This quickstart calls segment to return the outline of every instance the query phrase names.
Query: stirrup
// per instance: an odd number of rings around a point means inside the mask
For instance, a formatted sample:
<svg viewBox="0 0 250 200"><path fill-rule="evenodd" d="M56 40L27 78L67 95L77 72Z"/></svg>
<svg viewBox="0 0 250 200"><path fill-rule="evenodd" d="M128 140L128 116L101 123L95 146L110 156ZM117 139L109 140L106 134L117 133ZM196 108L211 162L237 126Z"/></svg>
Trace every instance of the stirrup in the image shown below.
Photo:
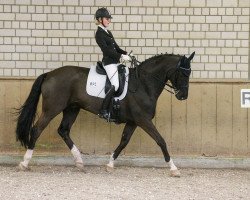
<svg viewBox="0 0 250 200"><path fill-rule="evenodd" d="M107 122L116 122L116 119L111 118L111 116L110 112L105 112L107 113L99 113L98 115L99 117L107 120Z"/></svg>
<svg viewBox="0 0 250 200"><path fill-rule="evenodd" d="M97 115L101 118L103 118L107 120L108 122L110 118L110 113L106 111L102 111Z"/></svg>

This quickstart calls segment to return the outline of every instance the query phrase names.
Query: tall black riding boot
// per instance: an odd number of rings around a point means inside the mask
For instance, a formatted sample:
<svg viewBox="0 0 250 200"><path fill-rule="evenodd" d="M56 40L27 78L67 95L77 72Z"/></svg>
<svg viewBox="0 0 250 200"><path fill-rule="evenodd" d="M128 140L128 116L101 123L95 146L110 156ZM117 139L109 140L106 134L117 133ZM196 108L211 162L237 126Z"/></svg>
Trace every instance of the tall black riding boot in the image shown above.
<svg viewBox="0 0 250 200"><path fill-rule="evenodd" d="M99 116L99 117L107 119L109 121L110 118L109 107L111 100L114 95L115 91L115 87L113 85L110 90L107 92L106 96L103 101Z"/></svg>

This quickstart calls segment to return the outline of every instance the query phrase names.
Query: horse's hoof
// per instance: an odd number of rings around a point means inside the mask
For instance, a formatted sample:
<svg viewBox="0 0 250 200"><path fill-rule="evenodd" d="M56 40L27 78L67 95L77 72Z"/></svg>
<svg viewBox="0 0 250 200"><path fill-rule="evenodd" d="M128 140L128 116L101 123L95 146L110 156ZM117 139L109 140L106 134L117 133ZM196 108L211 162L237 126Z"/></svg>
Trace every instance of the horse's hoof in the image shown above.
<svg viewBox="0 0 250 200"><path fill-rule="evenodd" d="M31 169L28 167L24 166L22 162L18 165L18 169L21 171L29 171Z"/></svg>
<svg viewBox="0 0 250 200"><path fill-rule="evenodd" d="M83 163L76 163L75 165L79 171L85 172L85 169Z"/></svg>
<svg viewBox="0 0 250 200"><path fill-rule="evenodd" d="M108 163L106 166L106 170L107 172L112 173L114 171L114 167L109 165Z"/></svg>
<svg viewBox="0 0 250 200"><path fill-rule="evenodd" d="M170 176L173 177L178 177L178 179L181 175L180 171L177 169L175 170L170 170Z"/></svg>

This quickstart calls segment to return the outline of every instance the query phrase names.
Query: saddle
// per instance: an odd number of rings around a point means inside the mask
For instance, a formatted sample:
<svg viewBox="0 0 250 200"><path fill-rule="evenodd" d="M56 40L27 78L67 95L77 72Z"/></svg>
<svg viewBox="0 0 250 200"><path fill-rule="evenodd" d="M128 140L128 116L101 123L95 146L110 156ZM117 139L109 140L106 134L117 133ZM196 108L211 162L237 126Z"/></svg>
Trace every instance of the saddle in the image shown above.
<svg viewBox="0 0 250 200"><path fill-rule="evenodd" d="M110 87L111 89L111 84L108 78L105 70L101 62L99 62L95 65L91 66L88 75L86 86L86 91L89 96L91 96L99 98L105 98L106 94L109 90ZM119 81L119 88L110 104L110 110L111 118L109 119L115 119L109 121L114 121L115 123L119 123L120 121L120 101L125 98L128 90L129 72L129 68L123 65L119 65L118 67Z"/></svg>
<svg viewBox="0 0 250 200"><path fill-rule="evenodd" d="M119 86L119 87L115 94L116 97L121 95L123 92L125 84L126 79L125 72L126 74L125 65L121 64L118 67ZM108 77L101 61L98 61L96 67L96 71L98 74L105 75L107 76L105 86L105 94L109 91L111 87L111 83Z"/></svg>

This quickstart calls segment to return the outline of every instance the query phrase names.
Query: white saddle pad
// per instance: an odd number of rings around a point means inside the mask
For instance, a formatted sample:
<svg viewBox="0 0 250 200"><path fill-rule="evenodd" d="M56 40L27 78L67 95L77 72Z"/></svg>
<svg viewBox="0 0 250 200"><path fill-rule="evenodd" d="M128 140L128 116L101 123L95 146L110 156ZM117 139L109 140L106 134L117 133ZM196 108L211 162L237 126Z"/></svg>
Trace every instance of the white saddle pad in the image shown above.
<svg viewBox="0 0 250 200"><path fill-rule="evenodd" d="M86 89L87 93L91 96L102 98L103 98L107 95L105 95L105 91L106 75L101 75L96 72L96 66L91 66L87 81ZM128 79L129 71L128 67L125 67L126 72L125 77L126 75L126 79L124 88L123 92L119 97L115 97L115 100L119 99L120 100L121 100L126 96L128 87Z"/></svg>

